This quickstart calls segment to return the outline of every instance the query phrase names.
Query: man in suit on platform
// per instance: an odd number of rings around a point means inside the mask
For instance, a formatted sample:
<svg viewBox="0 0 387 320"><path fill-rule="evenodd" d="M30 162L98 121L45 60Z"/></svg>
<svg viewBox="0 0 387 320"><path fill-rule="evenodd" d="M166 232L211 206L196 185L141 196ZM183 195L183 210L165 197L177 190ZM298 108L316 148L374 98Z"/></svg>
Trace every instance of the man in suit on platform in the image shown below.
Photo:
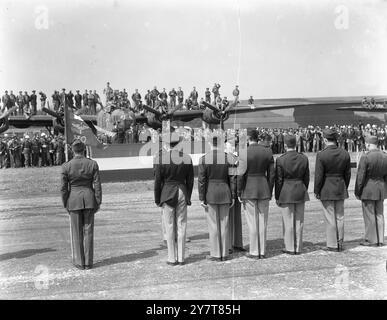
<svg viewBox="0 0 387 320"><path fill-rule="evenodd" d="M308 158L304 155L296 151L296 137L293 135L286 135L284 139L285 145L286 153L276 159L275 198L278 206L282 208L284 240L285 247L284 252L290 254L299 254L302 250L302 240L304 216L305 201L309 201L308 188L310 176Z"/></svg>
<svg viewBox="0 0 387 320"><path fill-rule="evenodd" d="M355 187L355 194L356 198L362 201L362 208L365 225L365 240L360 244L367 246L379 246L384 244L384 200L387 196L387 154L379 149L378 148L378 138L375 136L369 136L365 138L367 152L360 158Z"/></svg>
<svg viewBox="0 0 387 320"><path fill-rule="evenodd" d="M235 198L235 177L230 170L235 164L235 158L224 152L224 137L215 133L210 139L211 151L200 158L198 169L198 177L199 199L205 210L209 229L210 253L209 259L215 261L221 261L228 260L229 256L229 209L234 206Z"/></svg>
<svg viewBox="0 0 387 320"><path fill-rule="evenodd" d="M191 157L179 150L173 149L179 142L179 137L173 133L170 142L170 147L160 151L160 154L156 156L155 160L157 160L154 166L155 179L154 190L155 202L157 206L162 207L163 211L163 223L165 227L168 252L168 257L167 264L172 265L184 265L186 235L187 213L187 206L191 205L191 197L194 181L194 172Z"/></svg>
<svg viewBox="0 0 387 320"><path fill-rule="evenodd" d="M80 140L76 139L71 146L74 153L73 159L67 162L62 165L61 184L62 201L64 206L70 215L70 224L72 257L72 263L79 269L91 269L93 265L94 214L99 210L102 200L102 192L98 164L93 160L89 159L84 156L85 146Z"/></svg>
<svg viewBox="0 0 387 320"><path fill-rule="evenodd" d="M324 215L326 223L327 249L331 251L342 251L343 247L344 231L344 199L348 199L348 188L351 176L350 157L347 151L338 147L336 142L337 136L336 132L330 129L325 129L323 132L324 142L326 146L323 150L317 153L315 169L314 192L317 199L321 200L323 207Z"/></svg>
<svg viewBox="0 0 387 320"><path fill-rule="evenodd" d="M249 142L249 146L247 150L247 158L244 164L246 168L243 175L238 175L237 184L237 190L239 201L246 207L246 218L249 230L250 246L250 252L248 257L255 259L265 258L266 248L266 241L267 225L269 206L269 202L271 198L274 185L275 174L274 165L274 159L271 149L264 146L258 143L258 131L254 129L248 132Z"/></svg>

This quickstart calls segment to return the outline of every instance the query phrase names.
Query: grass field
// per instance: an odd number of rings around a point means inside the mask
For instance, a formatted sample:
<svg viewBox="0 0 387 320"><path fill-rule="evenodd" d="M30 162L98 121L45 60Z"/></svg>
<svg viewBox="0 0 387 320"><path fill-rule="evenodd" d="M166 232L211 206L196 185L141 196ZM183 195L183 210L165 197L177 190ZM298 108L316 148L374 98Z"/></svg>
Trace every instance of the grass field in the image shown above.
<svg viewBox="0 0 387 320"><path fill-rule="evenodd" d="M204 213L199 204L196 184L192 204L189 208L187 233L191 240L186 249L187 265L172 267L166 265L166 249L161 246L161 220L160 209L153 204L153 181L103 184L103 205L96 217L95 236L95 268L87 271L81 271L72 267L70 260L69 224L68 215L61 205L59 190L60 168L8 169L0 172L0 299L326 299L387 299L387 274L386 269L387 247L373 248L359 246L364 227L360 203L353 195L354 169L350 187L350 197L345 204L345 251L340 253L324 251L325 229L321 205L313 196L313 182L309 188L311 201L306 204L304 234L304 253L296 257L283 254L282 226L280 209L271 200L268 227L268 258L260 261L250 260L240 253L234 254L232 260L220 263L207 261L204 257L209 254L207 225ZM242 213L244 245L248 247L248 237L244 214ZM310 156L312 179L314 171L314 156Z"/></svg>

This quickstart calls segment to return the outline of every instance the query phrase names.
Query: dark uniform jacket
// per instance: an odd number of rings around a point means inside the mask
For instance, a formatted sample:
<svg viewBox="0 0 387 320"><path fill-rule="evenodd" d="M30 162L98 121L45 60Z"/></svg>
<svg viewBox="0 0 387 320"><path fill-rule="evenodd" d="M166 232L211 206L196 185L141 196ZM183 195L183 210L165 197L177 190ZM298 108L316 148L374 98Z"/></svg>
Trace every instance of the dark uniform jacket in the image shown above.
<svg viewBox="0 0 387 320"><path fill-rule="evenodd" d="M67 162L62 165L61 186L62 201L65 208L69 211L74 211L86 209L97 209L100 205L102 201L102 192L98 166L97 162L82 156L76 156L68 162Z"/></svg>
<svg viewBox="0 0 387 320"><path fill-rule="evenodd" d="M310 180L308 158L303 154L296 151L289 151L277 158L276 162L275 189L275 198L279 204L298 203L304 202L309 200L308 192L309 178Z"/></svg>
<svg viewBox="0 0 387 320"><path fill-rule="evenodd" d="M386 181L387 183L387 154L380 150L371 150L362 156L360 160L356 179L355 188L355 193L356 197L362 200L384 200L387 196Z"/></svg>
<svg viewBox="0 0 387 320"><path fill-rule="evenodd" d="M348 198L348 188L351 176L350 159L349 153L343 149L331 144L321 151L317 153L315 170L314 193L322 200L342 200Z"/></svg>
<svg viewBox="0 0 387 320"><path fill-rule="evenodd" d="M238 196L245 200L262 200L271 199L274 185L275 175L273 154L271 149L259 144L255 143L249 146L247 150L247 156L246 169L243 175L238 175L237 184L237 188Z"/></svg>
<svg viewBox="0 0 387 320"><path fill-rule="evenodd" d="M192 161L190 156L177 150L171 150L169 151L165 150L156 155L158 158L154 165L154 173L155 177L154 192L155 201L156 205L160 206L164 203L172 207L176 207L178 200L178 189L180 188L184 194L187 205L191 205L191 198L194 182L194 174ZM162 164L167 158L170 164Z"/></svg>
<svg viewBox="0 0 387 320"><path fill-rule="evenodd" d="M235 157L218 149L215 149L200 158L198 169L198 178L199 200L204 202L206 204L231 204L236 194L236 178L233 169L235 165Z"/></svg>

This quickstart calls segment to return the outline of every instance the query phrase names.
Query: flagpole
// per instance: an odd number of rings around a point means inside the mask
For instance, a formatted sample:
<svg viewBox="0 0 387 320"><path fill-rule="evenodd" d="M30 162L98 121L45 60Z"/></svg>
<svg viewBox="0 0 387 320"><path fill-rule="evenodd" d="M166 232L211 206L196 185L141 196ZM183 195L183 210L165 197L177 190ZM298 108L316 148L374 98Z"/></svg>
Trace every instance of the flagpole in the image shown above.
<svg viewBox="0 0 387 320"><path fill-rule="evenodd" d="M65 161L68 162L68 139L67 124L66 122L68 118L68 113L65 96L64 97L63 105L64 107L64 124L65 142Z"/></svg>

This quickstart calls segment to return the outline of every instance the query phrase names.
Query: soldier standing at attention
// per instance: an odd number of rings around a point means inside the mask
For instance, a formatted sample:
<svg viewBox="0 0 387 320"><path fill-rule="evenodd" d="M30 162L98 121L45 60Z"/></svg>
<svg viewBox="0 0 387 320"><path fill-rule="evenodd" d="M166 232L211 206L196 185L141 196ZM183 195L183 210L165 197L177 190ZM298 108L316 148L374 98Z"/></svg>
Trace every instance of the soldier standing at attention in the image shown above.
<svg viewBox="0 0 387 320"><path fill-rule="evenodd" d="M355 194L356 198L362 201L362 208L365 227L365 240L361 242L361 245L370 246L379 246L384 244L384 200L387 196L386 188L387 176L387 154L377 148L378 138L375 136L367 136L365 139L367 152L360 157L355 186Z"/></svg>
<svg viewBox="0 0 387 320"><path fill-rule="evenodd" d="M178 102L179 106L181 104L183 104L184 100L184 93L181 88L182 87L179 87L177 93Z"/></svg>
<svg viewBox="0 0 387 320"><path fill-rule="evenodd" d="M172 265L184 265L186 235L187 213L187 206L191 206L191 198L194 182L194 172L191 157L179 150L173 149L180 141L178 137L173 134L170 141L170 148L167 147L166 150L162 150L160 154L156 156L157 161L154 166L155 178L154 192L156 205L163 208L163 222L165 227L168 252L168 257L167 264Z"/></svg>
<svg viewBox="0 0 387 320"><path fill-rule="evenodd" d="M237 188L237 192L239 200L246 207L246 218L249 230L250 246L250 252L248 257L255 259L265 258L266 248L266 241L267 225L269 206L269 202L271 198L275 180L274 161L273 155L271 149L257 143L259 135L257 130L254 129L248 132L249 144L247 151L247 158L245 162L246 169L243 175L238 175Z"/></svg>
<svg viewBox="0 0 387 320"><path fill-rule="evenodd" d="M168 93L167 95L166 90L164 87L163 90L159 95L159 97L162 103L162 106L167 107L167 103Z"/></svg>
<svg viewBox="0 0 387 320"><path fill-rule="evenodd" d="M37 135L34 135L36 136L32 139L31 146L32 162L32 166L34 167L38 167L39 165L39 161L41 146L39 139Z"/></svg>
<svg viewBox="0 0 387 320"><path fill-rule="evenodd" d="M176 107L176 99L177 93L173 87L172 89L169 93L168 96L169 94L170 100L170 107L171 109Z"/></svg>
<svg viewBox="0 0 387 320"><path fill-rule="evenodd" d="M82 107L82 96L79 91L80 90L76 90L76 93L74 97L75 103L75 108L77 109L81 109Z"/></svg>
<svg viewBox="0 0 387 320"><path fill-rule="evenodd" d="M160 92L158 91L156 86L153 87L155 88L151 91L151 95L152 107L155 108L156 106L156 101L157 101L160 94Z"/></svg>
<svg viewBox="0 0 387 320"><path fill-rule="evenodd" d="M193 104L195 107L198 103L198 92L196 91L196 87L193 87L193 89L191 93L190 92L190 97L193 102Z"/></svg>
<svg viewBox="0 0 387 320"><path fill-rule="evenodd" d="M60 106L64 108L67 100L66 97L67 95L65 91L67 89L63 88L61 93L60 94Z"/></svg>
<svg viewBox="0 0 387 320"><path fill-rule="evenodd" d="M91 269L93 265L93 249L94 227L94 214L99 210L102 200L102 192L98 164L93 160L84 157L85 145L79 140L75 140L72 145L72 149L74 154L74 158L62 165L61 184L61 190L63 206L68 212L70 216L72 262L77 269Z"/></svg>
<svg viewBox="0 0 387 320"><path fill-rule="evenodd" d="M326 223L327 249L331 251L342 251L343 247L344 231L344 199L348 199L348 188L351 176L350 159L348 152L338 147L336 143L336 132L330 129L323 130L323 136L326 148L317 153L315 169L314 192L317 199L321 200L323 207L324 215Z"/></svg>
<svg viewBox="0 0 387 320"><path fill-rule="evenodd" d="M289 254L299 254L302 250L302 240L305 202L309 201L308 188L310 176L308 158L304 155L296 151L296 137L293 135L285 135L285 145L286 153L276 159L276 165L275 192L275 197L277 205L282 208L284 239L285 249L282 251Z"/></svg>
<svg viewBox="0 0 387 320"><path fill-rule="evenodd" d="M24 98L22 92L23 91L19 91L19 96L18 94L17 98L16 102L17 100L18 110L18 115L22 115L23 114Z"/></svg>
<svg viewBox="0 0 387 320"><path fill-rule="evenodd" d="M113 90L110 86L110 84L108 81L106 87L103 91L103 94L107 95L106 96L106 105L113 97ZM87 91L86 92L87 94Z"/></svg>
<svg viewBox="0 0 387 320"><path fill-rule="evenodd" d="M216 83L215 82L213 89L212 87L212 91L214 95L214 103L216 103L217 99L217 97L221 94L219 93L220 85Z"/></svg>
<svg viewBox="0 0 387 320"><path fill-rule="evenodd" d="M88 101L88 105L90 114L92 115L96 115L96 101L95 96L92 92L92 90L89 90L89 93L87 97Z"/></svg>
<svg viewBox="0 0 387 320"><path fill-rule="evenodd" d="M139 109L139 108L141 101L141 95L138 91L138 89L135 89L135 91L132 95L132 99L134 104L134 108L137 112Z"/></svg>
<svg viewBox="0 0 387 320"><path fill-rule="evenodd" d="M31 110L32 108L31 113L32 115L36 115L37 113L37 97L35 93L37 92L34 90L33 89L31 96L30 94Z"/></svg>
<svg viewBox="0 0 387 320"><path fill-rule="evenodd" d="M45 105L47 97L46 94L45 94L41 91L39 92L41 104L41 110Z"/></svg>
<svg viewBox="0 0 387 320"><path fill-rule="evenodd" d="M215 134L210 138L211 151L199 159L198 178L199 198L201 205L205 209L209 230L210 252L209 260L218 261L228 260L229 256L229 209L234 206L235 192L235 176L230 174L230 170L234 165L234 158L224 152L224 136Z"/></svg>

